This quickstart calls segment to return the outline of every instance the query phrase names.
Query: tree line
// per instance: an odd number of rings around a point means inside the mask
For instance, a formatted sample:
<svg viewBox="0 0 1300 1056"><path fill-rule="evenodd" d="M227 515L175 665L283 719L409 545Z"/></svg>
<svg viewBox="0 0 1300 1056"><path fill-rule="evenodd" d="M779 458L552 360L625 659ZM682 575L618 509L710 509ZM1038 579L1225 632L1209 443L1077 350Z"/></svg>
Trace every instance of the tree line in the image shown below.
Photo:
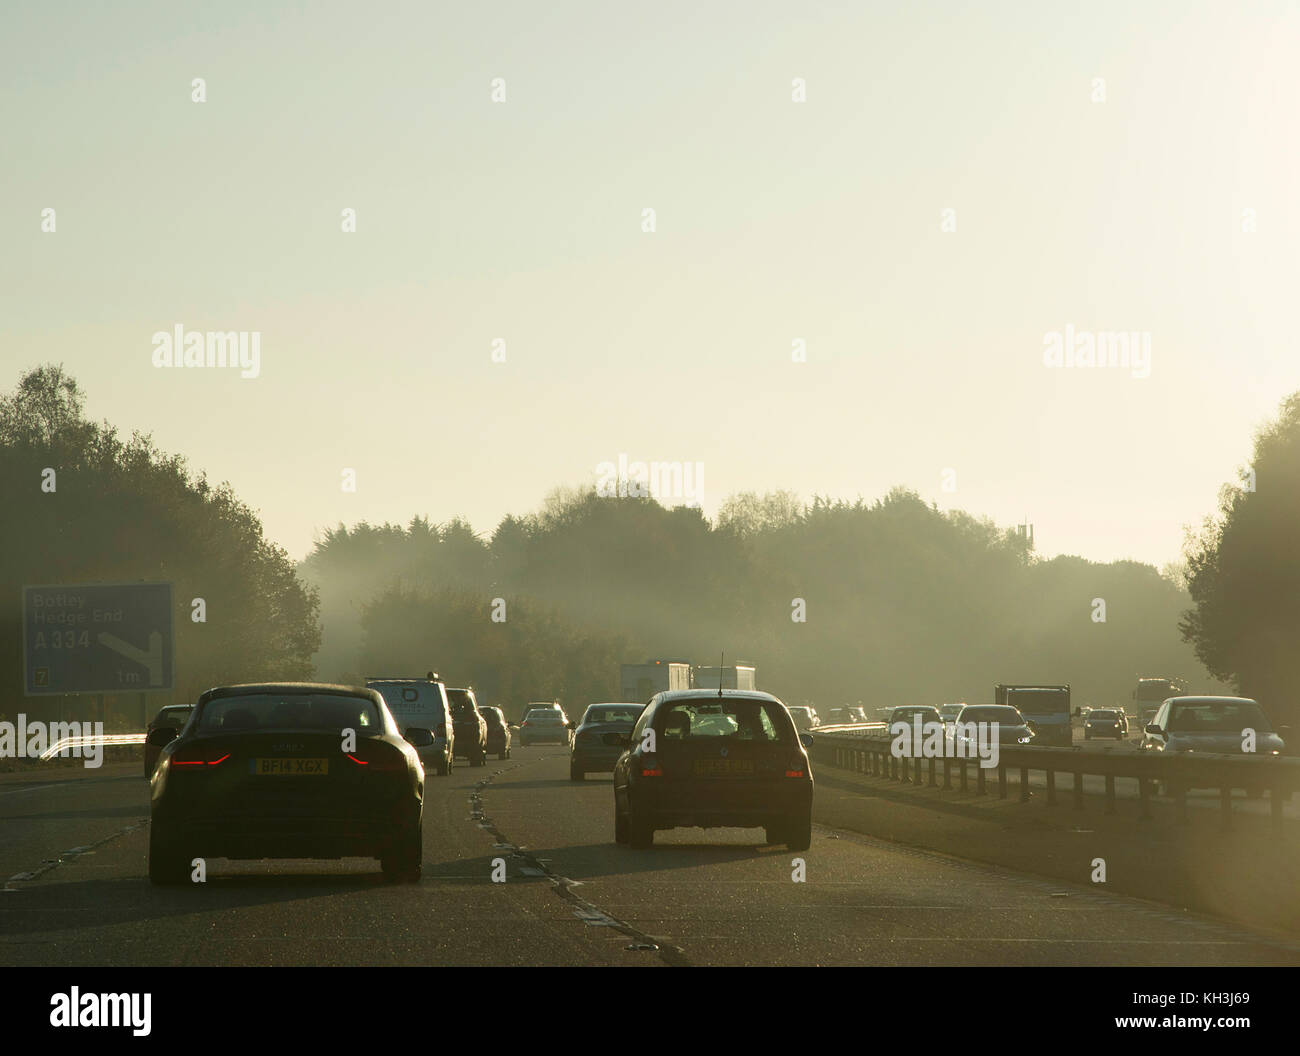
<svg viewBox="0 0 1300 1056"><path fill-rule="evenodd" d="M1237 690L1260 699L1279 722L1294 722L1300 681L1300 548L1300 392L1256 436L1252 465L1221 492L1219 508L1186 538L1184 566L1169 573L1132 561L1098 563L1070 555L1043 560L1017 532L959 511L942 511L901 487L874 501L802 500L788 492L734 495L711 520L692 507L667 508L651 498L601 497L594 488L556 490L535 513L506 516L486 538L461 519L333 527L296 566L227 483L217 485L137 431L124 439L113 425L86 419L82 389L59 365L28 370L0 401L0 483L6 503L0 526L0 588L11 601L0 609L0 675L10 690L3 712L22 709L21 586L162 579L174 583L178 700L223 682L320 677L355 683L368 675L438 671L455 684L472 684L512 716L528 700L558 699L572 710L618 694L618 665L660 655L716 664L719 653L758 666L760 685L793 702L886 704L990 699L995 681L1070 682L1076 703L1125 703L1138 675L1182 676L1195 691ZM190 600L205 599L207 622L190 622Z"/></svg>

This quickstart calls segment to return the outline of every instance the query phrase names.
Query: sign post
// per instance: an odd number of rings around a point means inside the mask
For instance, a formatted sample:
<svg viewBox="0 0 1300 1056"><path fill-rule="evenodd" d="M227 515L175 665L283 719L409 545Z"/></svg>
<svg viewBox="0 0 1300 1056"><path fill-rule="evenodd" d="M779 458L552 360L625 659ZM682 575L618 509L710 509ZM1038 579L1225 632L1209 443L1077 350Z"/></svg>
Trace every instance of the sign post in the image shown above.
<svg viewBox="0 0 1300 1056"><path fill-rule="evenodd" d="M172 690L174 676L172 587L170 583L138 583L40 586L23 587L24 693L27 697L72 694L115 694Z"/></svg>

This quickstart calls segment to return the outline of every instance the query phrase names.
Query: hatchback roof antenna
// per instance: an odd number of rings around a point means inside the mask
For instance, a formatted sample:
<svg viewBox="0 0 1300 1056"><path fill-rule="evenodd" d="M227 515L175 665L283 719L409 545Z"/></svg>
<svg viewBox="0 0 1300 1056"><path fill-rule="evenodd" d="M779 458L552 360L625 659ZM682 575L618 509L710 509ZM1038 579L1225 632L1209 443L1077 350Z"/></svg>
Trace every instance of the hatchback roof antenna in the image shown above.
<svg viewBox="0 0 1300 1056"><path fill-rule="evenodd" d="M725 651L722 651L719 669L719 687L718 694L719 698L723 698L723 668L725 665Z"/></svg>

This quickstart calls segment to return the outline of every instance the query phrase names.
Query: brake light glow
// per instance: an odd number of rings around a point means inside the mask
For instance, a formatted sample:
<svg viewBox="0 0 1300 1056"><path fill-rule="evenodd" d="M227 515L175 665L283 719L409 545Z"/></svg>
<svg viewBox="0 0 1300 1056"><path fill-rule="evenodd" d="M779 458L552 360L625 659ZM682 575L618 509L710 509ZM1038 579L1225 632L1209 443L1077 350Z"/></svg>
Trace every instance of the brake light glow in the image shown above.
<svg viewBox="0 0 1300 1056"><path fill-rule="evenodd" d="M216 760L188 759L172 759L172 764L177 765L216 766L230 757L230 753L227 753Z"/></svg>
<svg viewBox="0 0 1300 1056"><path fill-rule="evenodd" d="M801 759L794 759L789 762L785 770L785 778L801 778L805 777L804 761Z"/></svg>
<svg viewBox="0 0 1300 1056"><path fill-rule="evenodd" d="M407 765L406 760L401 752L383 741L359 741L355 754L345 753L356 765L372 767L374 772L383 772L405 770Z"/></svg>
<svg viewBox="0 0 1300 1056"><path fill-rule="evenodd" d="M663 772L654 756L647 756L642 758L640 773L642 777L663 777Z"/></svg>

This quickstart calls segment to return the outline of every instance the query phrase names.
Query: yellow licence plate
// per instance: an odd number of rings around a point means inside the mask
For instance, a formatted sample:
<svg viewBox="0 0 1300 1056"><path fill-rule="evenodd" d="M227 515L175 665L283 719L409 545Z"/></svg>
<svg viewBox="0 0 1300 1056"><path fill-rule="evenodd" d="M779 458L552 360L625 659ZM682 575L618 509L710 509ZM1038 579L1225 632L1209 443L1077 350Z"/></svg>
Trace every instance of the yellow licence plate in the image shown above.
<svg viewBox="0 0 1300 1056"><path fill-rule="evenodd" d="M753 760L705 759L696 759L694 772L696 776L722 776L753 775Z"/></svg>
<svg viewBox="0 0 1300 1056"><path fill-rule="evenodd" d="M252 773L259 776L280 775L300 776L328 774L329 760L321 758L256 758L250 761Z"/></svg>

